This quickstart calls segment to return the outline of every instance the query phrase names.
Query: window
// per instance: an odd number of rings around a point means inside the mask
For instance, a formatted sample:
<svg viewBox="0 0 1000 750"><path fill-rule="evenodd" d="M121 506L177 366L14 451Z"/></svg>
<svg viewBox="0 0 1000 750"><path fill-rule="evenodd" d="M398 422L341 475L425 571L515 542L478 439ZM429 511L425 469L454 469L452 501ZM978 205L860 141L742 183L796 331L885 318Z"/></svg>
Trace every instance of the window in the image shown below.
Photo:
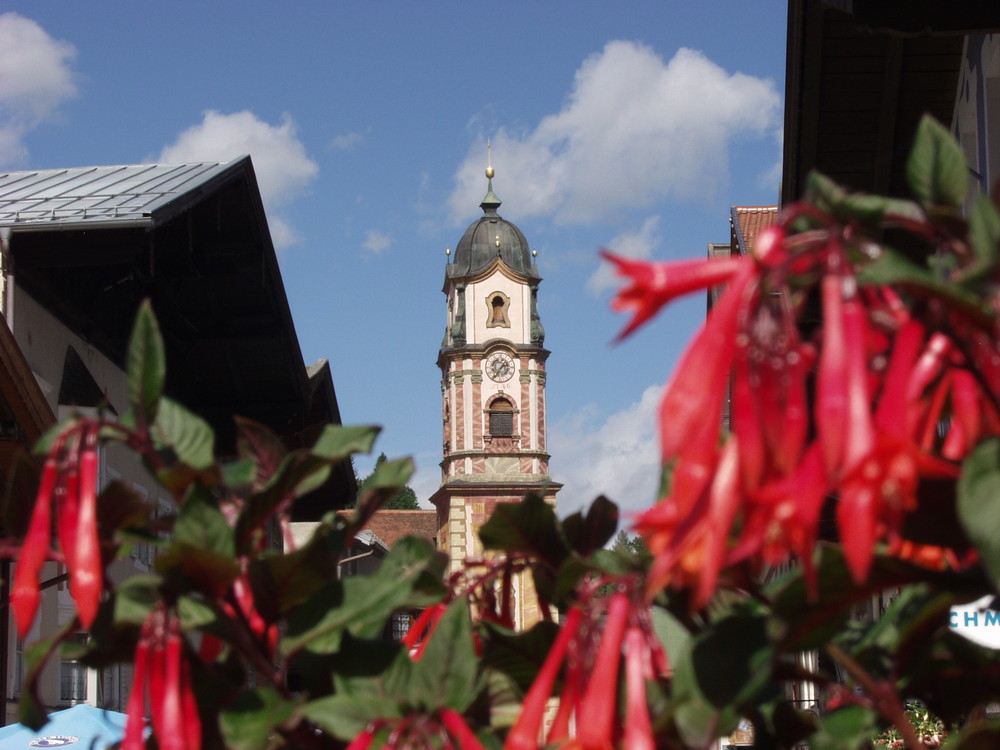
<svg viewBox="0 0 1000 750"><path fill-rule="evenodd" d="M13 676L13 690L15 696L19 696L22 690L23 680L25 670L24 651L24 644L22 640L15 635L14 673Z"/></svg>
<svg viewBox="0 0 1000 750"><path fill-rule="evenodd" d="M489 412L489 434L493 437L513 437L513 406L509 400L501 397L497 399L491 404Z"/></svg>
<svg viewBox="0 0 1000 750"><path fill-rule="evenodd" d="M412 623L412 617L410 613L406 612L398 612L393 614L389 624L389 636L392 641L397 642L401 642L408 632Z"/></svg>
<svg viewBox="0 0 1000 750"><path fill-rule="evenodd" d="M87 700L87 667L74 659L64 659L60 664L60 701L64 703L72 703ZM87 633L77 633L70 639L71 643L85 644L87 639Z"/></svg>
<svg viewBox="0 0 1000 750"><path fill-rule="evenodd" d="M510 298L502 292L497 291L489 294L486 299L488 309L487 328L498 327L503 327L508 328L511 326L508 315L508 310L510 302Z"/></svg>

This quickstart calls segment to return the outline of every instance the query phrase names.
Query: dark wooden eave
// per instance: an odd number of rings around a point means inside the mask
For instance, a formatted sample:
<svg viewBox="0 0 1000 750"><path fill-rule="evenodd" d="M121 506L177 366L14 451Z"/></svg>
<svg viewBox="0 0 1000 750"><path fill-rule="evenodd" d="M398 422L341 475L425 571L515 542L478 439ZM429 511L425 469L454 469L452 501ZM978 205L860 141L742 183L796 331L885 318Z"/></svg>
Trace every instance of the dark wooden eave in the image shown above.
<svg viewBox="0 0 1000 750"><path fill-rule="evenodd" d="M964 41L959 31L985 31L1000 26L1000 4L989 2L841 2L828 3L817 0L789 0L782 203L789 203L802 195L809 170L816 169L842 184L859 191L906 196L905 163L919 118L927 111L947 126L952 118ZM851 12L831 7L834 3L848 8Z"/></svg>

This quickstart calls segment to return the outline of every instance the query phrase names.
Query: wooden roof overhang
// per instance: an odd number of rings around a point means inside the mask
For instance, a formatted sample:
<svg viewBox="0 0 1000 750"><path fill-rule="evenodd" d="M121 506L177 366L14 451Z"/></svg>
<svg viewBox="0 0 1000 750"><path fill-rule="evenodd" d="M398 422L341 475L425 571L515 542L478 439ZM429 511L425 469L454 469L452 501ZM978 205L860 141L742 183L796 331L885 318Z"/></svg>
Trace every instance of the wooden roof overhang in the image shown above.
<svg viewBox="0 0 1000 750"><path fill-rule="evenodd" d="M790 203L802 195L809 170L816 169L845 186L861 191L907 197L905 163L919 119L927 111L947 126L951 123L963 50L964 34L1000 30L1000 4L975 0L888 2L884 0L789 0L788 15L782 204Z"/></svg>

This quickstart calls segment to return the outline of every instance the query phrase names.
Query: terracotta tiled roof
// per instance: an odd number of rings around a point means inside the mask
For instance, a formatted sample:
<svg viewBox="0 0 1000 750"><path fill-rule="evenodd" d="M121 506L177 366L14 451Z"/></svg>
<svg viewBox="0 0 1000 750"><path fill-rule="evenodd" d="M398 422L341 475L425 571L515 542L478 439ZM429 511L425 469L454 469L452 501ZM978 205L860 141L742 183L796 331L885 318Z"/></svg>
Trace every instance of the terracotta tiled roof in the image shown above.
<svg viewBox="0 0 1000 750"><path fill-rule="evenodd" d="M389 547L404 536L413 536L434 542L438 534L437 515L436 510L380 510L374 514L364 529L371 531L383 542ZM339 513L352 514L353 510L339 511Z"/></svg>
<svg viewBox="0 0 1000 750"><path fill-rule="evenodd" d="M752 249L754 240L760 231L776 221L779 207L775 206L736 206L731 209L731 227L734 245L738 250L740 254L745 254Z"/></svg>

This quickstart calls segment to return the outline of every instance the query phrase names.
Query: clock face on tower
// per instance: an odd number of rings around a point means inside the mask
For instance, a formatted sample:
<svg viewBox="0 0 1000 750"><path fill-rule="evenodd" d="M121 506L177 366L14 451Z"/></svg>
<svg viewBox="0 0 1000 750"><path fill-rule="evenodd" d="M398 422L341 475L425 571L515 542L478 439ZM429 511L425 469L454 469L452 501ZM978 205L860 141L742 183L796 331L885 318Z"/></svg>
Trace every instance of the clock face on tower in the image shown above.
<svg viewBox="0 0 1000 750"><path fill-rule="evenodd" d="M485 364L485 370L488 377L496 382L504 382L510 379L514 372L514 361L506 352L495 352L488 357Z"/></svg>

